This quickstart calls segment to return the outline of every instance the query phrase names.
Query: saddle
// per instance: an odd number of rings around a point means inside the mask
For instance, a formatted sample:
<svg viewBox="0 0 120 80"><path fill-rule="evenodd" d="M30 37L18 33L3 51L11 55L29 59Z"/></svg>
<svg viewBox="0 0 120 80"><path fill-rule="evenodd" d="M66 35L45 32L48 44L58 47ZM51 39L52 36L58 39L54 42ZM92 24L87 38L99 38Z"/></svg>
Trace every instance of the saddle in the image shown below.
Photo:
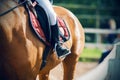
<svg viewBox="0 0 120 80"><path fill-rule="evenodd" d="M35 0L31 5L34 5L34 7L30 8L32 7L28 6L27 5L26 9L28 13L29 17L29 22L31 26L31 28L35 34L40 40L41 41L46 45L51 45L52 42L51 37L52 36L54 36L54 34L52 34L52 32L49 20L48 19L48 15L47 14L42 7L38 4L36 2ZM65 41L69 40L70 34L69 36L69 32L65 22L62 18L58 17L57 18L58 23L57 23L59 27L60 37L61 42L65 42ZM35 3L37 4L35 5Z"/></svg>
<svg viewBox="0 0 120 80"><path fill-rule="evenodd" d="M47 14L42 7L38 4L37 3L36 1L32 2L34 3L30 2L29 3L25 5L25 7L28 13L29 17L29 23L31 27L31 29L38 39L46 45L46 47L44 51L43 58L43 60L42 65L40 69L41 69L45 66L46 62L46 59L48 54L53 47L51 46L52 44L52 40L51 36L54 36L54 34L51 34L52 32L49 20L48 21L48 16ZM65 22L62 18L58 17L57 19L60 33L59 36L60 34L60 41L63 43L67 41L68 39L69 41L70 35L70 34Z"/></svg>

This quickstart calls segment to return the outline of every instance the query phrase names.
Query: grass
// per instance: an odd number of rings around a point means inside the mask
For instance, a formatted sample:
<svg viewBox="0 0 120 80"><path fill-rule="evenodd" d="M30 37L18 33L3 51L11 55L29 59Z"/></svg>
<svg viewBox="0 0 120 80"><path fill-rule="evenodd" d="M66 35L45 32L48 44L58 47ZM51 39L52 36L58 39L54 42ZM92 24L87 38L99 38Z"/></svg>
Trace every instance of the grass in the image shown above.
<svg viewBox="0 0 120 80"><path fill-rule="evenodd" d="M79 59L79 61L87 62L98 61L101 56L102 51L100 49L96 48L84 48L84 49Z"/></svg>

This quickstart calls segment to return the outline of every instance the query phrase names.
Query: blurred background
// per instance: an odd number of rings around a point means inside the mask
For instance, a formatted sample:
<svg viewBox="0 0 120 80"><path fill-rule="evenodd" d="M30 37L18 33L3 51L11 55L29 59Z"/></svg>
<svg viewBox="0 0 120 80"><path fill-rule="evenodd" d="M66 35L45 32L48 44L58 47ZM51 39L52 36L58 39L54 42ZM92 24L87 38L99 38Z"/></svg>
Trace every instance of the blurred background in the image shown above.
<svg viewBox="0 0 120 80"><path fill-rule="evenodd" d="M66 8L73 12L77 17L81 23L85 31L85 47L82 54L81 55L79 59L79 61L77 65L77 69L75 75L76 76L80 76L84 74L98 65L109 53L110 52L115 41L120 41L120 0L54 0L54 5L61 6ZM59 69L59 71L56 67L57 73L53 71L56 75L60 73L61 75L60 68L58 68ZM59 79L61 78L58 75ZM105 54L107 55L102 55ZM102 57L103 59L101 59ZM61 66L57 66L59 67ZM62 80L62 78L60 79Z"/></svg>
<svg viewBox="0 0 120 80"><path fill-rule="evenodd" d="M80 61L98 61L101 56L102 52L103 52L110 47L114 40L117 36L115 35L111 37L109 37L109 34L116 34L120 33L120 29L119 31L120 25L120 1L118 0L54 0L54 5L62 6L68 9L74 13L77 17L78 18L82 25L85 30L85 39L86 43L85 44L85 48L83 52L85 54L81 54ZM113 40L110 40L111 39Z"/></svg>

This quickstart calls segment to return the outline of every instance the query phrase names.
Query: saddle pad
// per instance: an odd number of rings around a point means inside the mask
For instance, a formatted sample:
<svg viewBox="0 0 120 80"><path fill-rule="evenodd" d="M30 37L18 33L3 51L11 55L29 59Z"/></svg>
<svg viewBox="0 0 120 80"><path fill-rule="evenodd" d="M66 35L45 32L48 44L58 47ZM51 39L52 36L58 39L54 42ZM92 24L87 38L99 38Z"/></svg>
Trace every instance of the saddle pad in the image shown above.
<svg viewBox="0 0 120 80"><path fill-rule="evenodd" d="M33 26L35 30L36 31L37 31L40 36L44 39L45 42L46 40L46 38L44 34L40 24L39 23L37 19L31 11L30 14Z"/></svg>
<svg viewBox="0 0 120 80"><path fill-rule="evenodd" d="M43 29L42 30L41 26L36 17L31 11L30 14L31 18L30 16L33 26L34 31L35 30L42 40L46 42L47 44L48 42L46 40L46 39ZM60 17L57 18L58 22L59 29L61 33L60 34L60 40L65 42L66 41L68 40L70 36L69 33L69 32L65 23L62 18L58 18Z"/></svg>
<svg viewBox="0 0 120 80"><path fill-rule="evenodd" d="M34 31L42 42L48 45L50 45L47 41L44 33L42 28L41 27L41 26L35 15L30 11L29 10L30 19L32 26L32 27Z"/></svg>
<svg viewBox="0 0 120 80"><path fill-rule="evenodd" d="M70 34L66 24L62 18L58 17L57 20L58 20L58 24L60 32L60 40L64 42L68 40L69 40L70 36Z"/></svg>
<svg viewBox="0 0 120 80"><path fill-rule="evenodd" d="M42 28L47 26L41 26L42 23L40 23L41 21L41 19L37 19L35 15L33 14L34 13L29 10L30 20L31 22L30 23L32 24L31 28L32 26L33 30L37 35L40 40L44 43L48 45L49 45L52 43L47 40L48 38L47 39L46 34L49 34L49 32L52 32L50 31L47 33L45 33L44 29ZM60 38L61 42L64 42L68 40L70 36L69 33L69 31L66 25L66 24L63 19L58 17L57 19L60 32ZM51 30L50 28L49 30ZM39 20L39 21L38 22L38 20ZM46 28L46 29L47 29L48 28Z"/></svg>

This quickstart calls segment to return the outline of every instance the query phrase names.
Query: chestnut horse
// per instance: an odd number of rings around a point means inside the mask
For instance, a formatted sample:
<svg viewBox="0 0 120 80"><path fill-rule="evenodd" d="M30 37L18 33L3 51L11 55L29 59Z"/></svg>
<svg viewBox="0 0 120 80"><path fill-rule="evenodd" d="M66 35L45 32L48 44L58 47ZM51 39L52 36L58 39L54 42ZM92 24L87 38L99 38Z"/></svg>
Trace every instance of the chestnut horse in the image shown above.
<svg viewBox="0 0 120 80"><path fill-rule="evenodd" d="M68 28L70 32L70 39L66 42L63 44L65 45L71 50L71 54L62 59L59 59L56 54L51 51L48 56L47 59L47 64L41 71L40 68L42 61L43 52L45 48L45 45L40 41L36 37L31 30L28 20L28 15L26 11L23 6L20 6L16 8L8 13L4 14L5 15L0 16L0 80L35 80L38 75L39 77L39 79L42 80L49 80L49 74L50 70L54 68L56 66L61 62L63 63L64 73L64 80L73 80L74 78L75 67L81 53L84 47L84 31L81 24L80 23L76 17L68 10L62 7L56 6L54 6L54 8L58 16L63 18L67 24ZM18 5L16 1L12 0L0 0L0 14L12 8L13 7Z"/></svg>

